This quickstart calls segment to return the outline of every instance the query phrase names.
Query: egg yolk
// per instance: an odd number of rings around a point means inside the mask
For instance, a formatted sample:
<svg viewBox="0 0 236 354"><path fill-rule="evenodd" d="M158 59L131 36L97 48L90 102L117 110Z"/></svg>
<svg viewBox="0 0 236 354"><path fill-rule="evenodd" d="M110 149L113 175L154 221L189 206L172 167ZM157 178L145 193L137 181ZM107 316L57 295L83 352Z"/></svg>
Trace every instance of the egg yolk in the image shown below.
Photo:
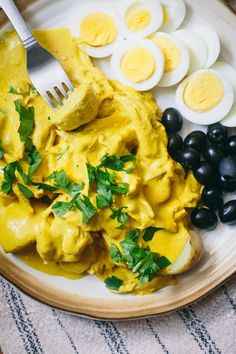
<svg viewBox="0 0 236 354"><path fill-rule="evenodd" d="M121 68L124 75L128 80L137 83L147 80L154 73L155 69L155 61L153 56L147 49L141 48L134 48L127 51L122 58L121 63Z"/></svg>
<svg viewBox="0 0 236 354"><path fill-rule="evenodd" d="M86 43L91 46L97 47L106 45L114 41L117 35L117 31L113 19L109 15L101 13L93 13L84 17L80 25L80 32L82 40Z"/></svg>
<svg viewBox="0 0 236 354"><path fill-rule="evenodd" d="M206 112L214 108L220 103L224 96L224 89L222 84L219 78L211 73L204 73L194 77L188 82L186 84L183 95L184 101L189 108L197 112Z"/></svg>
<svg viewBox="0 0 236 354"><path fill-rule="evenodd" d="M175 70L179 65L181 61L181 50L171 41L165 38L157 37L159 38L154 38L152 41L161 49L164 55L165 61L165 68L164 73L169 73Z"/></svg>
<svg viewBox="0 0 236 354"><path fill-rule="evenodd" d="M165 24L168 20L169 19L166 7L163 5L162 4L163 18L163 24Z"/></svg>
<svg viewBox="0 0 236 354"><path fill-rule="evenodd" d="M132 31L138 31L143 29L144 28L149 24L151 20L151 16L150 11L146 9L134 8L132 9L130 9L126 15L126 24L128 28Z"/></svg>

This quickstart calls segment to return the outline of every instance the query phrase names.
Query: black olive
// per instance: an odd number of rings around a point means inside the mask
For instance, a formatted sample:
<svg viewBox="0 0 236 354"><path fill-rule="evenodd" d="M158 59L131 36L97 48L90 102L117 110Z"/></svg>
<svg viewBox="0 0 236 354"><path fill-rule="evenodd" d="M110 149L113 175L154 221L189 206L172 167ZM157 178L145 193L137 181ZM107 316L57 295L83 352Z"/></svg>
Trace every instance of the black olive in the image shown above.
<svg viewBox="0 0 236 354"><path fill-rule="evenodd" d="M199 165L200 161L200 157L197 151L191 148L185 148L177 153L177 161L185 168L191 168L189 169L197 168Z"/></svg>
<svg viewBox="0 0 236 354"><path fill-rule="evenodd" d="M231 136L226 140L225 147L226 153L230 155L236 155L236 135L232 136Z"/></svg>
<svg viewBox="0 0 236 354"><path fill-rule="evenodd" d="M172 158L176 159L177 157L178 152L183 149L183 140L181 136L178 134L176 133L169 136L168 147L168 151Z"/></svg>
<svg viewBox="0 0 236 354"><path fill-rule="evenodd" d="M193 170L193 173L198 182L203 185L214 185L216 184L218 180L218 176L216 171L214 169L208 162L204 161L202 161L199 166L199 167Z"/></svg>
<svg viewBox="0 0 236 354"><path fill-rule="evenodd" d="M212 230L217 226L218 219L216 214L211 210L206 208L196 208L192 211L191 216L191 221L194 226L201 229Z"/></svg>
<svg viewBox="0 0 236 354"><path fill-rule="evenodd" d="M211 187L205 186L202 192L201 200L204 205L212 209L213 210L218 210L223 204L223 199L219 190L215 187Z"/></svg>
<svg viewBox="0 0 236 354"><path fill-rule="evenodd" d="M236 200L231 200L222 206L219 210L219 217L222 223L231 224L235 224L236 222Z"/></svg>
<svg viewBox="0 0 236 354"><path fill-rule="evenodd" d="M220 144L225 142L228 136L228 132L227 128L220 124L220 123L216 123L209 126L208 129L207 135L210 141L214 144Z"/></svg>
<svg viewBox="0 0 236 354"><path fill-rule="evenodd" d="M162 123L164 126L168 134L175 133L181 130L183 122L183 120L181 115L179 111L174 108L169 108L165 110L162 117Z"/></svg>
<svg viewBox="0 0 236 354"><path fill-rule="evenodd" d="M207 161L214 167L218 167L218 166L223 158L224 156L223 152L222 151L218 146L214 145L210 145L206 147L204 151L204 156Z"/></svg>
<svg viewBox="0 0 236 354"><path fill-rule="evenodd" d="M236 181L233 179L222 176L219 176L219 186L221 189L222 190L228 192L232 192L236 191Z"/></svg>
<svg viewBox="0 0 236 354"><path fill-rule="evenodd" d="M229 156L222 159L219 165L219 171L220 175L227 179L236 180L236 156Z"/></svg>
<svg viewBox="0 0 236 354"><path fill-rule="evenodd" d="M206 143L206 136L204 132L200 131L193 131L185 138L184 143L185 147L189 147L194 149L199 152L203 151L205 147Z"/></svg>

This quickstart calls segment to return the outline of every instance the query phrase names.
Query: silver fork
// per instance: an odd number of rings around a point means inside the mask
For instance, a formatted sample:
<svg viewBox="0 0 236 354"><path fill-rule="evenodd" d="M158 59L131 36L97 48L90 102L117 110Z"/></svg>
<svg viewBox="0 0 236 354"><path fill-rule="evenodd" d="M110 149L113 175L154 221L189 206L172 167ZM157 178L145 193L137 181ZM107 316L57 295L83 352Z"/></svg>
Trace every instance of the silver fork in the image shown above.
<svg viewBox="0 0 236 354"><path fill-rule="evenodd" d="M17 32L22 41L27 53L27 67L30 78L34 86L42 97L49 103L51 107L56 108L56 104L54 104L53 99L61 106L63 105L61 97L68 98L68 90L72 91L75 89L60 63L49 52L39 45L39 44L28 28L24 20L16 6L13 0L0 0L0 4L2 8Z"/></svg>

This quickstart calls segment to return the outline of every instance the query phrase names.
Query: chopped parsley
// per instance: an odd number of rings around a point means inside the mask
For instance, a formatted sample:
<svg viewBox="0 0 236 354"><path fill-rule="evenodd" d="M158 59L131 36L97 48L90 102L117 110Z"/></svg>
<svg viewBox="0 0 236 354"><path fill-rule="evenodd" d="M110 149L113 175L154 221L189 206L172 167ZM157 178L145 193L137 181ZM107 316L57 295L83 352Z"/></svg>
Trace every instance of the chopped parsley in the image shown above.
<svg viewBox="0 0 236 354"><path fill-rule="evenodd" d="M15 174L17 170L19 173L24 183L27 184L28 180L28 179L21 166L19 162L17 161L13 161L15 162L10 163L3 168L4 176L3 183L2 181L1 189L4 193L8 194L12 191L12 187L13 183L16 179L16 175Z"/></svg>
<svg viewBox="0 0 236 354"><path fill-rule="evenodd" d="M113 261L117 263L122 263L126 264L133 273L137 273L137 277L140 281L140 284L143 285L151 281L160 270L170 265L172 263L164 256L160 257L157 253L153 252L148 248L143 248L138 245L139 231L137 230L131 230L126 236L126 237L123 241L119 242L123 252L123 255L119 249L112 243L110 250L110 255Z"/></svg>
<svg viewBox="0 0 236 354"><path fill-rule="evenodd" d="M106 287L110 289L115 291L119 291L120 288L123 283L123 280L120 279L114 276L110 276L112 277L108 277L105 281L105 283Z"/></svg>
<svg viewBox="0 0 236 354"><path fill-rule="evenodd" d="M46 178L46 181L53 180L55 183L55 187L58 189L60 189L71 196L73 198L77 193L81 191L84 187L85 186L83 182L79 184L71 182L68 177L64 170L60 170L62 171L55 171L50 175Z"/></svg>
<svg viewBox="0 0 236 354"><path fill-rule="evenodd" d="M42 161L41 155L40 154L37 150L35 146L32 143L31 148L28 152L28 157L27 155L26 161L29 166L28 174L28 178L30 181L33 174L37 169L41 163ZM28 145L30 140L31 142L31 139L28 139L27 141Z"/></svg>
<svg viewBox="0 0 236 354"><path fill-rule="evenodd" d="M0 139L0 158L1 160L4 156L4 152L5 154L3 147L2 148L2 143Z"/></svg>
<svg viewBox="0 0 236 354"><path fill-rule="evenodd" d="M96 211L96 209L91 202L89 197L88 197L84 195L79 195L75 202L76 207L82 212L82 220L83 224L85 224L95 215Z"/></svg>
<svg viewBox="0 0 236 354"><path fill-rule="evenodd" d="M117 220L120 224L119 229L124 229L125 227L125 223L127 223L129 219L128 214L122 211L128 207L124 206L119 209L110 209L112 210L112 214L110 216L111 219L117 219Z"/></svg>
<svg viewBox="0 0 236 354"><path fill-rule="evenodd" d="M27 187L19 183L17 184L19 189L26 198L29 199L34 196L34 195L31 190Z"/></svg>
<svg viewBox="0 0 236 354"><path fill-rule="evenodd" d="M39 190L42 190L54 192L58 190L58 188L54 186L44 183L36 182L32 182L32 185L37 186Z"/></svg>
<svg viewBox="0 0 236 354"><path fill-rule="evenodd" d="M67 212L71 211L74 207L74 202L70 201L71 202L67 202L59 201L60 202L56 202L52 207L53 211L54 212L56 216L60 217L64 216Z"/></svg>
<svg viewBox="0 0 236 354"><path fill-rule="evenodd" d="M37 88L31 87L30 88L30 89L26 91L22 92L18 91L12 86L10 86L8 92L6 92L11 94L18 95L26 95L32 93L34 93L32 94L39 92L35 89Z"/></svg>
<svg viewBox="0 0 236 354"><path fill-rule="evenodd" d="M17 101L14 101L16 111L18 112L20 119L20 125L18 131L20 138L21 141L26 141L30 136L33 130L34 122L34 107L25 108L24 105L23 107L20 100L15 100Z"/></svg>
<svg viewBox="0 0 236 354"><path fill-rule="evenodd" d="M143 237L143 240L147 242L147 241L151 241L153 239L154 235L157 231L163 230L163 228L153 227L149 227L146 229L145 230L142 237Z"/></svg>
<svg viewBox="0 0 236 354"><path fill-rule="evenodd" d="M123 171L127 173L128 173L132 172L135 167L136 163L136 156L134 155L126 155L118 157L114 155L106 155L101 159L101 163L100 167L105 167L105 168L117 171ZM125 168L125 164L128 162L132 162L132 166L129 168Z"/></svg>

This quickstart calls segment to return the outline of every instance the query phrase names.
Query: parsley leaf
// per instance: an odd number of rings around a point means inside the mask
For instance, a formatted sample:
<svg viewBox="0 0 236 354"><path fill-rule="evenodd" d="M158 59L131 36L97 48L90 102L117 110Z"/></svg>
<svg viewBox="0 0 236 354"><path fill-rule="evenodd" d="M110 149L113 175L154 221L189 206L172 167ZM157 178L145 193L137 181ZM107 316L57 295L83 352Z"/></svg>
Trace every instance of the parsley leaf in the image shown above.
<svg viewBox="0 0 236 354"><path fill-rule="evenodd" d="M97 189L98 194L96 198L96 203L98 208L101 209L105 207L110 206L112 203L112 194L111 190L108 189L107 186L100 182L98 182Z"/></svg>
<svg viewBox="0 0 236 354"><path fill-rule="evenodd" d="M130 186L126 183L120 182L122 183L116 184L118 183L112 184L109 186L110 190L114 193L112 194L123 195L124 195L128 193L129 187Z"/></svg>
<svg viewBox="0 0 236 354"><path fill-rule="evenodd" d="M5 152L4 151L2 147L2 143L0 139L0 159L2 159L4 155Z"/></svg>
<svg viewBox="0 0 236 354"><path fill-rule="evenodd" d="M39 190L45 190L53 192L57 190L58 190L58 188L54 186L48 184L36 182L32 182L32 185L37 186Z"/></svg>
<svg viewBox="0 0 236 354"><path fill-rule="evenodd" d="M36 93L39 92L35 89L37 88L31 87L30 88L28 91L20 92L16 90L13 86L10 86L8 91L7 93L18 95L25 95L31 93Z"/></svg>
<svg viewBox="0 0 236 354"><path fill-rule="evenodd" d="M92 165L87 164L86 167L87 165L87 170L88 174L89 182L90 185L94 183L95 183L96 179L96 174L97 170L96 167L90 166Z"/></svg>
<svg viewBox="0 0 236 354"><path fill-rule="evenodd" d="M79 195L75 202L75 204L79 210L83 213L82 220L83 224L85 224L94 216L96 212L96 208L93 205L88 197L84 195L82 195L82 197Z"/></svg>
<svg viewBox="0 0 236 354"><path fill-rule="evenodd" d="M79 184L74 183L70 181L67 175L64 170L60 170L62 171L55 171L50 175L46 178L46 181L50 180L54 180L55 184L56 183L55 187L62 190L73 197L80 191L84 188L85 184L83 182Z"/></svg>
<svg viewBox="0 0 236 354"><path fill-rule="evenodd" d="M114 276L110 277L108 277L105 281L105 283L106 287L112 290L119 291L120 288L123 283L123 280L120 279Z"/></svg>
<svg viewBox="0 0 236 354"><path fill-rule="evenodd" d="M19 189L26 198L29 199L34 196L34 195L30 189L23 185L19 183L17 184Z"/></svg>
<svg viewBox="0 0 236 354"><path fill-rule="evenodd" d="M15 174L17 170L25 184L27 184L28 180L28 179L23 170L19 162L17 161L13 161L15 162L10 163L3 168L4 176L4 178L1 187L2 191L8 194L12 191L12 185L16 178Z"/></svg>
<svg viewBox="0 0 236 354"><path fill-rule="evenodd" d="M113 243L112 243L110 247L110 255L113 261L117 263L123 263L125 262L125 258L120 251L117 246Z"/></svg>
<svg viewBox="0 0 236 354"><path fill-rule="evenodd" d="M20 119L20 125L18 131L20 138L21 141L26 141L32 133L34 124L34 107L25 108L24 105L23 107L20 100L15 100L17 101L14 101L16 111L18 112Z"/></svg>
<svg viewBox="0 0 236 354"><path fill-rule="evenodd" d="M143 248L138 245L139 230L131 230L126 236L126 237L120 244L122 248L124 255L120 252L118 248L113 244L111 245L110 252L111 257L114 261L114 262L127 264L129 269L131 269L133 273L137 273L137 277L140 281L140 284L143 285L146 283L151 281L160 270L170 265L172 263L164 256L160 257L157 253L153 252L148 248Z"/></svg>
<svg viewBox="0 0 236 354"><path fill-rule="evenodd" d="M98 167L104 167L112 170L119 171L123 171L127 173L128 173L132 172L135 167L136 163L136 156L132 155L125 155L118 158L117 156L113 155L105 155L101 160L101 165ZM127 169L125 167L125 163L128 162L132 162L132 166L131 167Z"/></svg>
<svg viewBox="0 0 236 354"><path fill-rule="evenodd" d="M112 209L112 214L110 216L111 219L116 219L117 217L117 220L120 224L119 229L124 229L125 225L123 224L127 223L129 218L128 219L128 214L123 212L124 209L128 209L126 208L128 207L125 206L121 207L122 208L115 210L117 209Z"/></svg>
<svg viewBox="0 0 236 354"><path fill-rule="evenodd" d="M162 230L163 230L163 228L153 227L149 227L146 229L145 230L143 234L143 240L147 242L147 241L151 241L153 239L155 232Z"/></svg>
<svg viewBox="0 0 236 354"><path fill-rule="evenodd" d="M40 153L39 153L34 145L32 145L32 147L28 154L26 161L29 166L28 175L29 180L30 180L33 174L37 169L41 163L42 161L42 159Z"/></svg>
<svg viewBox="0 0 236 354"><path fill-rule="evenodd" d="M74 205L73 201L68 202L58 201L60 202L56 202L52 207L53 211L54 212L56 216L61 217L73 209Z"/></svg>

